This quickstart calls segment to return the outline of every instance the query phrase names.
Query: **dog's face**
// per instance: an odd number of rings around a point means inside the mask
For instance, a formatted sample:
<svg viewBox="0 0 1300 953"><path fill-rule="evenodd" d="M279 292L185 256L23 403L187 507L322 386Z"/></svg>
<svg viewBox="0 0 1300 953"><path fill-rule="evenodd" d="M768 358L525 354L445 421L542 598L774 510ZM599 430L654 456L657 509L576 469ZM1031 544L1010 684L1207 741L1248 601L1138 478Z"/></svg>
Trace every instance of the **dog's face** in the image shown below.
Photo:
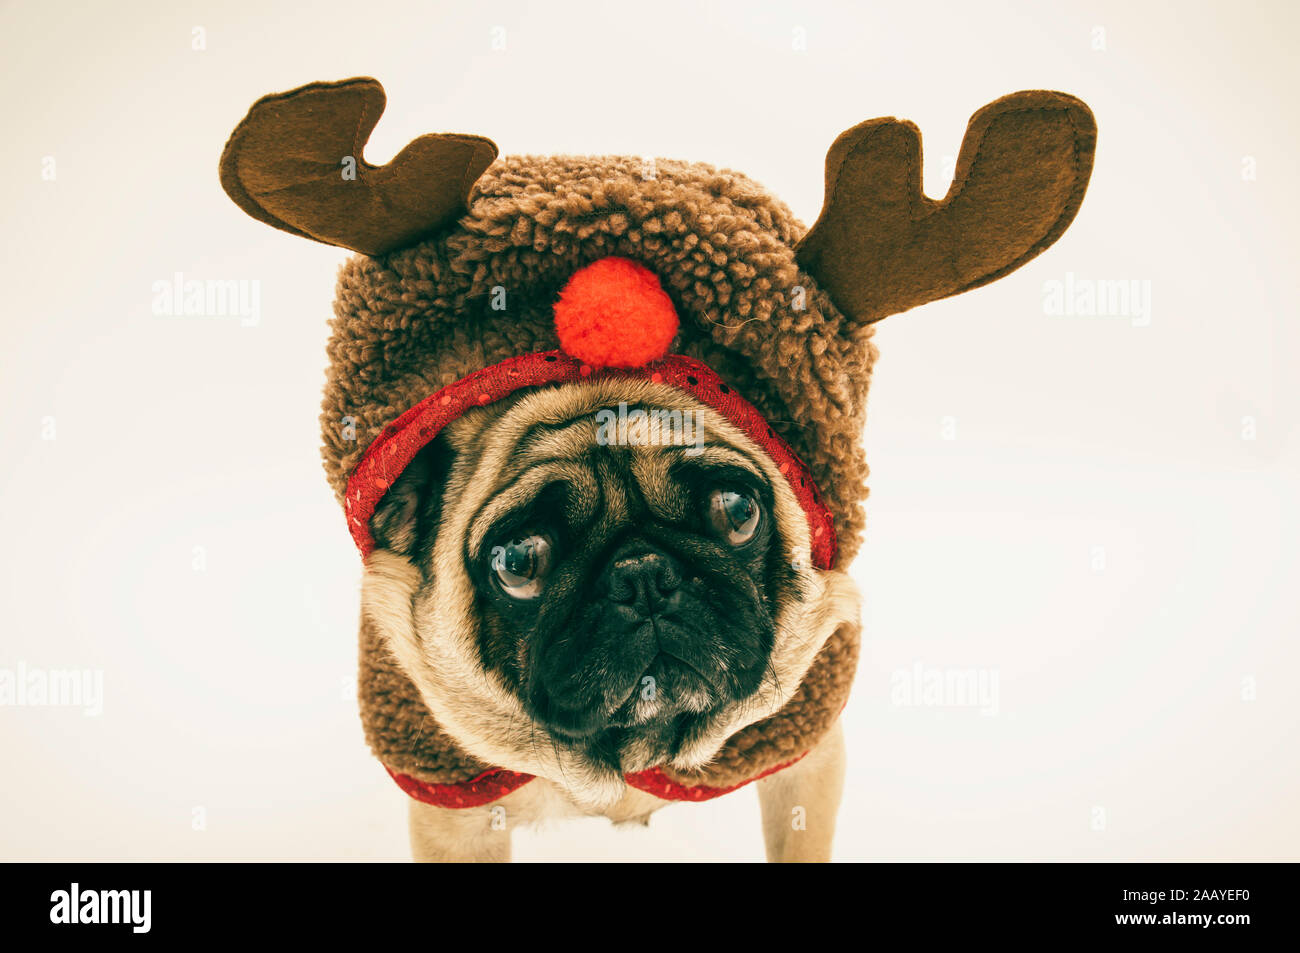
<svg viewBox="0 0 1300 953"><path fill-rule="evenodd" d="M517 443L507 471L472 520L464 568L475 584L483 616L479 639L483 661L517 694L530 717L558 740L619 764L629 750L638 747L670 759L692 727L720 708L754 693L772 657L776 607L796 597L791 557L772 523L772 488L746 455L716 439L683 445L603 445L593 441L592 419L585 415L557 425L538 427Z"/></svg>
<svg viewBox="0 0 1300 953"><path fill-rule="evenodd" d="M550 777L581 793L625 772L665 763L692 768L710 759L733 732L782 707L844 611L830 577L809 567L807 522L784 479L763 451L716 413L668 386L626 380L576 384L535 391L463 416L421 453L385 497L372 523L379 550L371 559L366 604L372 620L386 623L390 645L443 727L467 750L492 763Z"/></svg>

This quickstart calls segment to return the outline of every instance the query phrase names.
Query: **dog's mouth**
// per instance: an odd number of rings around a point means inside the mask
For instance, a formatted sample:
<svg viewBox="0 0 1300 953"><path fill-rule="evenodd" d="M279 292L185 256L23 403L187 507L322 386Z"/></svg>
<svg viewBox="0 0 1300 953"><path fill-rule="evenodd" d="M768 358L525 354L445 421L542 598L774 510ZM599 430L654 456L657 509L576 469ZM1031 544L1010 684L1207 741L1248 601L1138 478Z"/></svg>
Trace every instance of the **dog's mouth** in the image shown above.
<svg viewBox="0 0 1300 953"><path fill-rule="evenodd" d="M580 681L587 691L569 696L542 691L534 692L529 708L535 722L546 731L555 744L579 754L583 760L616 768L623 773L673 761L717 714L755 691L767 661L756 656L742 666L722 653L713 653L700 642L698 625L681 625L668 618L642 621L633 632L627 632L616 673L600 682L588 677Z"/></svg>
<svg viewBox="0 0 1300 953"><path fill-rule="evenodd" d="M587 700L546 693L535 694L529 705L533 719L558 738L567 742L588 743L610 732L662 735L672 727L683 728L737 698L735 690L728 688L719 666L698 659L693 661L657 643L651 634L650 644L641 660L626 663L623 672L589 694ZM646 622L645 629L663 628Z"/></svg>
<svg viewBox="0 0 1300 953"><path fill-rule="evenodd" d="M686 659L662 647L636 681L636 686L609 717L611 727L629 728L648 724L666 716L673 717L684 713L698 715L710 711L722 701L723 690L718 687L716 675L708 674Z"/></svg>
<svg viewBox="0 0 1300 953"><path fill-rule="evenodd" d="M559 717L539 719L555 742L581 753L587 761L607 764L622 771L633 771L672 760L698 727L729 700L727 692L692 664L664 651L659 651L635 680L635 687L607 714L585 712L575 720L572 713Z"/></svg>

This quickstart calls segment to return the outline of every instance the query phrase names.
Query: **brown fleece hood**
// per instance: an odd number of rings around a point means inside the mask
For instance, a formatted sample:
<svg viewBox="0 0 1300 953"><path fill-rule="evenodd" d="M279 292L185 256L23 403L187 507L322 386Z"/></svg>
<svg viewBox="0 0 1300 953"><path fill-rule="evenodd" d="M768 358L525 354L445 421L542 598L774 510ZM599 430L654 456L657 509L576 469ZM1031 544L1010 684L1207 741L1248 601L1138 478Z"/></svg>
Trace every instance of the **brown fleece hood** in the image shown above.
<svg viewBox="0 0 1300 953"><path fill-rule="evenodd" d="M920 135L912 124L883 118L856 125L838 138L827 155L825 208L810 231L783 204L742 175L702 164L612 157L506 157L480 136L421 136L383 168L368 166L360 153L384 106L383 89L372 79L304 87L259 101L229 139L221 164L222 186L247 213L284 231L359 251L339 273L321 424L327 477L355 525L364 523L394 471L376 488L350 484L368 450L398 436L416 409L476 373L511 359L559 350L553 311L558 291L582 267L611 255L632 260L656 275L681 319L671 352L702 363L761 414L770 435L805 464L811 492L833 523L836 568L846 568L860 546L867 471L862 442L866 393L874 360L873 321L996 280L1056 241L1076 214L1090 176L1096 131L1086 105L1062 92L1022 91L985 106L970 120L949 195L935 202L920 192ZM463 753L438 727L416 691L367 624L361 630L360 702L367 737L374 752L409 794L436 803L465 807L491 800L528 779ZM857 658L858 631L844 626L826 643L790 702L776 714L735 734L709 768L686 776L665 767L628 781L664 797L698 799L724 792L800 758L829 729L845 703ZM371 495L362 520L354 498ZM360 543L369 528L352 526Z"/></svg>

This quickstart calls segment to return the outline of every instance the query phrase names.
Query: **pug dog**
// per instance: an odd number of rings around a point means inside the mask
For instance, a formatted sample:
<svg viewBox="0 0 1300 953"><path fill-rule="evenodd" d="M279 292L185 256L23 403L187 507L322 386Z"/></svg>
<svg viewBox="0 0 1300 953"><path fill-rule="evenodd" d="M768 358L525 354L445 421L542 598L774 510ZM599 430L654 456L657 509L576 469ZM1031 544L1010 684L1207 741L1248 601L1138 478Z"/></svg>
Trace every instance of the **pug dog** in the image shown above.
<svg viewBox="0 0 1300 953"><path fill-rule="evenodd" d="M876 321L999 280L1049 248L1075 219L1090 178L1097 128L1088 106L1066 93L1028 89L991 102L972 115L944 198L923 194L920 131L888 116L850 126L825 153L825 203L810 229L754 181L702 163L609 156L501 156L487 137L439 132L418 137L382 167L362 155L387 99L378 81L363 76L262 97L230 134L219 168L223 189L252 218L287 233L357 253L339 273L321 420L325 469L363 560L360 702L368 743L395 782L410 796L413 853L424 860L508 860L511 828L567 812L641 822L670 800L704 800L756 781L770 860L828 860L843 779L843 742L837 722L857 663L859 598L845 571L860 546L867 471L862 438Z"/></svg>
<svg viewBox="0 0 1300 953"><path fill-rule="evenodd" d="M377 547L368 560L362 606L442 729L482 761L537 775L538 779L498 801L505 823L485 823L484 813L411 802L411 848L421 861L508 860L510 829L560 814L603 815L616 822L642 821L669 802L625 785L623 775L664 763L687 771L707 764L735 732L783 708L827 639L842 625L858 625L858 596L847 573L812 569L806 550L809 522L771 457L717 412L672 387L643 380L600 380L531 390L465 414L420 452L379 503L372 522ZM769 860L828 860L844 773L844 745L838 724L810 753L790 768L758 781ZM795 807L803 808L803 825L790 824Z"/></svg>

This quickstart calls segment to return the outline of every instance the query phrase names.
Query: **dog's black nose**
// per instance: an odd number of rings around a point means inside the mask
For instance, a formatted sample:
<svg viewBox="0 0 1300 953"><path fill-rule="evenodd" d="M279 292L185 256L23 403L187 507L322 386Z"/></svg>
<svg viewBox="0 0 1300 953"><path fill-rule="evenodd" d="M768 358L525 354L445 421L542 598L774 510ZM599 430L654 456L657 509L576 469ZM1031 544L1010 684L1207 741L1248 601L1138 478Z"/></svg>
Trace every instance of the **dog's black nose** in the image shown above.
<svg viewBox="0 0 1300 953"><path fill-rule="evenodd" d="M618 559L611 566L609 578L609 593L612 600L622 605L635 606L643 611L654 612L669 600L680 584L681 578L677 565L670 557L660 553L645 553Z"/></svg>

